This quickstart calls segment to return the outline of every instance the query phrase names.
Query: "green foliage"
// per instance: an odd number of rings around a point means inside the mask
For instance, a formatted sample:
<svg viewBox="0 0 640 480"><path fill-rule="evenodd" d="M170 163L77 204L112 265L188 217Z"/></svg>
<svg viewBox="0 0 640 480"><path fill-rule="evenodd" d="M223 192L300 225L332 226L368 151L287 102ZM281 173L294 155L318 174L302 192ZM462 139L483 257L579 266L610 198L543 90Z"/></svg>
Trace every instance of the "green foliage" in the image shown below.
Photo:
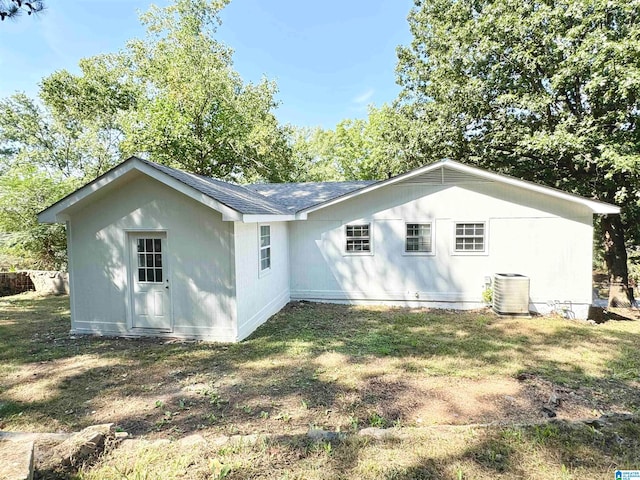
<svg viewBox="0 0 640 480"><path fill-rule="evenodd" d="M426 162L446 157L487 167L589 197L618 204L623 208L623 222L637 245L640 240L638 193L640 162L640 96L640 22L640 4L623 0L532 1L502 0L443 0L419 1L408 17L413 38L411 45L399 49L398 79L403 89L398 107L408 119L410 141L406 142L410 157Z"/></svg>
<svg viewBox="0 0 640 480"><path fill-rule="evenodd" d="M36 214L69 193L83 182L92 179L114 163L118 157L112 146L110 139L99 134L103 129L98 128L95 119L72 118L57 109L57 105L39 102L21 94L16 94L0 101L0 238L0 252L21 258L20 267L37 268L63 268L66 264L66 250L65 228L61 225L41 225L37 223ZM42 100L51 99L51 93L45 81L42 91Z"/></svg>
<svg viewBox="0 0 640 480"><path fill-rule="evenodd" d="M381 415L376 412L373 412L369 417L369 423L371 427L380 428L386 428L388 425L388 421Z"/></svg>
<svg viewBox="0 0 640 480"><path fill-rule="evenodd" d="M493 299L493 290L491 286L487 285L482 292L482 299L484 303L488 305L492 305Z"/></svg>
<svg viewBox="0 0 640 480"><path fill-rule="evenodd" d="M324 130L319 128L312 130L299 130L294 139L293 151L302 156L300 164L307 165L308 180L374 180L385 179L389 175L401 173L407 168L400 136L405 119L392 107L386 105L380 108L370 107L367 119L347 119L338 123L334 130Z"/></svg>
<svg viewBox="0 0 640 480"><path fill-rule="evenodd" d="M75 188L78 184L73 180L52 177L32 166L17 166L8 172L0 176L0 232L5 232L4 239L0 244L0 252L23 258L23 267L61 269L66 266L66 238L64 225L45 225L37 223L37 213Z"/></svg>
<svg viewBox="0 0 640 480"><path fill-rule="evenodd" d="M178 0L175 4L162 8L154 6L140 18L147 29L147 40L132 40L118 59L126 82L141 86L136 107L130 110L123 123L125 134L123 148L132 153L144 153L152 160L179 167L198 174L239 181L267 180L284 181L290 178L290 153L285 130L279 125L272 111L277 105L274 98L277 91L275 83L265 80L257 84L245 83L232 68L231 49L214 39L220 9L227 3L201 0Z"/></svg>

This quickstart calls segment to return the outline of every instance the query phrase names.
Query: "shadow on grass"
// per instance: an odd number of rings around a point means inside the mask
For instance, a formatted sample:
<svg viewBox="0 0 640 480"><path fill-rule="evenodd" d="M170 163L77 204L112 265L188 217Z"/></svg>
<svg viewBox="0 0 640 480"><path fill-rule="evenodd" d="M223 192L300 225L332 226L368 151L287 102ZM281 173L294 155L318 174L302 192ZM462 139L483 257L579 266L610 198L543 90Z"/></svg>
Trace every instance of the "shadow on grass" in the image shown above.
<svg viewBox="0 0 640 480"><path fill-rule="evenodd" d="M512 377L523 369L557 384L586 388L604 410L610 404L629 409L637 408L640 333L611 330L603 332L579 323L559 320L544 330L521 331L489 312L450 312L397 309L367 309L338 305L293 303L272 318L243 343L228 345L197 342L173 342L161 339L128 339L97 337L69 338L68 297L24 298L17 296L0 303L0 362L12 368L37 367L52 380L46 400L15 400L25 377L0 375L0 422L13 427L27 420L66 429L77 429L99 421L115 421L124 429L136 434L183 435L200 429L215 429L230 433L270 432L316 425L331 429L390 425L406 422L419 394L408 380L417 378L427 382L432 375L475 378L496 375ZM548 356L549 349L587 348L593 341L610 353L599 374L590 373L589 361L575 356L566 361ZM88 357L106 363L59 373L63 361L72 364ZM387 379L384 372L392 369L400 374ZM327 357L337 366L326 365Z"/></svg>

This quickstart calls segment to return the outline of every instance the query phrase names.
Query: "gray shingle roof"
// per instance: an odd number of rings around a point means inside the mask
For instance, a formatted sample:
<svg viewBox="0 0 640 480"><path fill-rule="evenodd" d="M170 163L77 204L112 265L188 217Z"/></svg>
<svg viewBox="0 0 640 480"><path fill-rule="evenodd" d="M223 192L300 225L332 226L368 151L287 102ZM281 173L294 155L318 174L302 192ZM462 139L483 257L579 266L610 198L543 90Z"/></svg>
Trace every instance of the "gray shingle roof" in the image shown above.
<svg viewBox="0 0 640 480"><path fill-rule="evenodd" d="M349 193L376 182L373 181L326 182L263 184L240 185L189 173L162 165L147 160L139 159L144 163L195 189L213 199L242 214L257 215L267 215L292 214L302 210Z"/></svg>
<svg viewBox="0 0 640 480"><path fill-rule="evenodd" d="M293 213L341 196L375 183L374 181L352 181L348 182L318 182L300 183L256 184L246 185L246 188L259 193L263 196L276 201L291 213Z"/></svg>
<svg viewBox="0 0 640 480"><path fill-rule="evenodd" d="M256 192L239 185L185 172L152 162L145 160L140 161L168 175L232 209L244 214L266 215L277 214L289 214L290 212L280 204Z"/></svg>

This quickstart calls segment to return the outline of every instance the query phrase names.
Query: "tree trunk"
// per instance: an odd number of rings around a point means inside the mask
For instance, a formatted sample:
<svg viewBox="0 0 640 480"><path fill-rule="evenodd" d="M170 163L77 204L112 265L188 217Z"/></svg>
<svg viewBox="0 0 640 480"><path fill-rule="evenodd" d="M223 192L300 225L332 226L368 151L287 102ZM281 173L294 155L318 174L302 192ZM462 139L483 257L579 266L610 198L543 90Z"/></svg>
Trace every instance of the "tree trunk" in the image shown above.
<svg viewBox="0 0 640 480"><path fill-rule="evenodd" d="M633 292L629 285L627 258L624 236L624 227L619 215L604 215L601 222L604 239L605 260L607 267L609 278L610 287L609 292L609 307L629 307L634 304Z"/></svg>

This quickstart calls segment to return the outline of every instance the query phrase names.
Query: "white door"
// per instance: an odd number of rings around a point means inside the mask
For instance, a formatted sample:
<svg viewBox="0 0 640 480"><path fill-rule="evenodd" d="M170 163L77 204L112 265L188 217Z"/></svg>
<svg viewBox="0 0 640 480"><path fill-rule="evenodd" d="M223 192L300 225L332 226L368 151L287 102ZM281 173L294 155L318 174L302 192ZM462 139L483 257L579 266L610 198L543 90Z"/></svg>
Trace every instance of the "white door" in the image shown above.
<svg viewBox="0 0 640 480"><path fill-rule="evenodd" d="M166 233L130 233L131 264L130 266L132 291L132 328L154 329L160 331L171 331L171 317L169 285L166 263Z"/></svg>

